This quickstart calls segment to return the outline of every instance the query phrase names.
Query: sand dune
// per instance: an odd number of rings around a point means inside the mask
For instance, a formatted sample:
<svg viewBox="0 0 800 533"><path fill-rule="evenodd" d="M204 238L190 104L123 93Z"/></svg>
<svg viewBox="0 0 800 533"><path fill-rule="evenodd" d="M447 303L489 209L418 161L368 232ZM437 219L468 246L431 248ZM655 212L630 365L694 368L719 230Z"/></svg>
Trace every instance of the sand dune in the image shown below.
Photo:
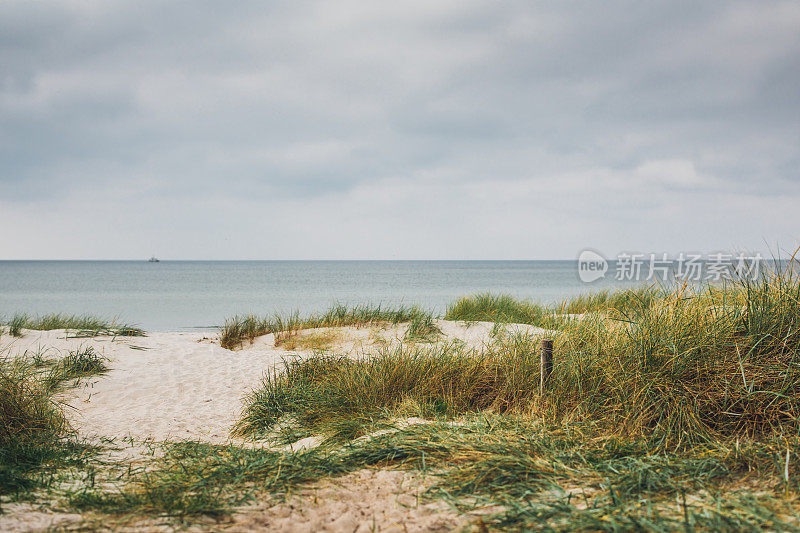
<svg viewBox="0 0 800 533"><path fill-rule="evenodd" d="M54 358L89 345L109 359L109 373L89 379L63 396L69 421L80 436L94 442L112 438L121 449L114 454L135 461L139 442L187 439L211 442L246 444L229 436L248 394L260 384L265 372L270 372L286 358L309 356L309 350L277 348L271 334L233 351L221 348L215 332L151 332L145 337L120 337L72 338L65 330L25 331L23 338L0 337L0 353L12 356L41 352ZM290 502L242 509L226 527L241 531L372 531L438 531L458 529L469 521L440 502L417 505L414 495L424 491L427 482L414 473L360 471L335 480L323 480L313 491L313 504L308 493L296 494ZM402 341L407 326L309 330L300 335L334 338L333 352L354 357L364 356ZM36 530L80 521L80 516L31 509L29 503L6 506L0 521L1 530ZM479 347L491 341L492 324L437 321L445 340L459 339L469 346ZM541 329L512 324L508 330L541 333ZM292 451L317 444L313 437L288 448Z"/></svg>
<svg viewBox="0 0 800 533"><path fill-rule="evenodd" d="M84 437L124 438L161 440L192 439L218 443L231 442L230 433L248 393L258 386L264 374L287 358L308 356L309 352L300 350L290 351L274 346L273 335L267 335L234 351L221 348L214 332L182 332L150 333L145 337L121 337L71 338L63 329L43 332L27 330L22 338L2 337L0 344L9 355L45 351L54 356L85 346L92 346L110 360L110 372L90 380L70 392L65 401L72 407L66 411L74 428ZM360 356L383 345L400 342L406 326L383 328L336 328L339 339L334 349L336 353ZM447 338L457 338L472 346L480 346L491 341L491 323L475 323L467 327L461 322L437 321ZM512 325L512 330L542 331L529 326Z"/></svg>

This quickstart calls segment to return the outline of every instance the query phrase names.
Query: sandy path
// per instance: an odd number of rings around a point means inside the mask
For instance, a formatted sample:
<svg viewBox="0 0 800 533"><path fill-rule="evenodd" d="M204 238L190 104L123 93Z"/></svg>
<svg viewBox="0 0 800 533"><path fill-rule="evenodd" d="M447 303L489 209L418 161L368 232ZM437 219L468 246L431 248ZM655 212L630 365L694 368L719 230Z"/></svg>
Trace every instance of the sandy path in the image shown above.
<svg viewBox="0 0 800 533"><path fill-rule="evenodd" d="M238 533L257 531L289 533L342 532L369 533L376 531L396 533L437 532L467 529L471 516L460 514L441 500L427 501L421 496L435 480L426 478L422 473L391 470L363 470L335 478L322 480L318 485L301 491L284 502L275 503L264 508L246 509L243 513L233 516L234 524L227 531Z"/></svg>

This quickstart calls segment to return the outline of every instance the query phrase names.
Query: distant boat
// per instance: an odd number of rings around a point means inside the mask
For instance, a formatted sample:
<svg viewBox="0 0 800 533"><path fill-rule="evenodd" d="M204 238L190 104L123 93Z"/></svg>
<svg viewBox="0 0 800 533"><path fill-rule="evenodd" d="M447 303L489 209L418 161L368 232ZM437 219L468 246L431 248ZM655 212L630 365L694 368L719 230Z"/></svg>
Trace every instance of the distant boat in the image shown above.
<svg viewBox="0 0 800 533"><path fill-rule="evenodd" d="M153 256L147 260L149 261L147 262L154 262L152 263L159 262L160 262L160 260L154 256Z"/></svg>

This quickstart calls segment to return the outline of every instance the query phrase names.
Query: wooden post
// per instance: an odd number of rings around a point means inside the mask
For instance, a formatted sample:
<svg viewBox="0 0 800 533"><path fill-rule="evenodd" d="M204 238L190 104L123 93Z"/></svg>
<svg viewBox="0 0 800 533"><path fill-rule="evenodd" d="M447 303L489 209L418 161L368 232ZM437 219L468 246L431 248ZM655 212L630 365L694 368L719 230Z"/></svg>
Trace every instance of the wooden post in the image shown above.
<svg viewBox="0 0 800 533"><path fill-rule="evenodd" d="M541 356L540 363L540 392L544 394L546 383L549 378L553 368L553 340L542 340L540 351Z"/></svg>

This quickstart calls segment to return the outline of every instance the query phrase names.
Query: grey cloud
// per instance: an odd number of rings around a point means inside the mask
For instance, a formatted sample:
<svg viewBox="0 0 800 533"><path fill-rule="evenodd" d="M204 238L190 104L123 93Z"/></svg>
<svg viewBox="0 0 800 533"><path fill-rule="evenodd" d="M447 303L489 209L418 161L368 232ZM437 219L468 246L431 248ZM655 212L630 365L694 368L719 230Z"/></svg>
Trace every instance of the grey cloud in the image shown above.
<svg viewBox="0 0 800 533"><path fill-rule="evenodd" d="M608 216L583 199L605 197L618 208L659 210L691 194L740 199L800 196L800 7L788 2L568 2L553 4L522 2L406 2L389 5L355 2L238 3L235 7L214 2L6 2L0 5L0 198L7 202L43 204L99 191L129 191L128 200L150 210L167 198L189 213L212 199L304 202L321 210L361 198L363 190L382 197L373 186L407 187L424 196L425 190L454 212L471 184L502 192L526 184L531 193L553 191L553 182L573 183L572 188L557 188L561 204L581 206L572 218ZM510 218L506 200L488 198L482 212ZM602 226L616 232L625 224L625 212L609 216ZM736 231L722 229L718 239L735 239ZM766 219L764 232L782 226Z"/></svg>

